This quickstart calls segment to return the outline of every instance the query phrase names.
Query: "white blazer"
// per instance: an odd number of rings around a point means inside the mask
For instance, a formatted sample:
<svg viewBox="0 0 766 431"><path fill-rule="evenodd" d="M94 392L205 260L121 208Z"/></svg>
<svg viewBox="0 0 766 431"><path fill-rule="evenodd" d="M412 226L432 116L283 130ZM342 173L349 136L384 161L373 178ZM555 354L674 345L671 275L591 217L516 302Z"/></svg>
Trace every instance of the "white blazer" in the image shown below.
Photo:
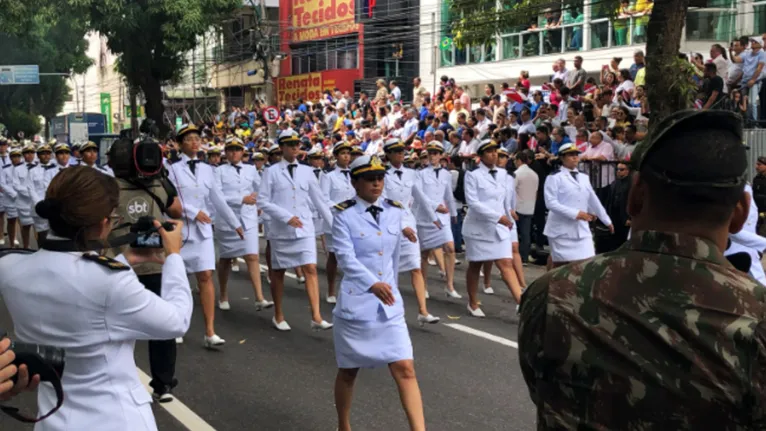
<svg viewBox="0 0 766 431"><path fill-rule="evenodd" d="M65 399L60 410L35 426L35 431L86 430L113 431L153 431L157 429L150 405L151 397L139 380L134 358L134 340L172 339L184 335L189 328L193 302L183 260L177 253L167 257L162 270L162 297L157 296L142 285L133 270L115 270L82 257L82 253L57 252L41 250L30 255L13 254L0 258L0 291L13 320L17 340L23 342L54 346L64 349L66 361L62 381ZM47 412L56 405L56 396L52 385L43 382L38 389L38 403L40 412ZM116 260L125 263L124 257L120 256Z"/></svg>
<svg viewBox="0 0 766 431"><path fill-rule="evenodd" d="M417 172L413 169L407 168L402 165L399 168L391 167L386 171L383 194L383 197L389 199L400 202L405 208L403 219L402 227L410 227L415 229L417 221L412 209L415 202L419 202L419 208L423 213L424 218L427 210L433 222L438 219L435 211L439 204L434 200L429 200L422 190L422 186ZM402 171L401 179L396 173L396 171Z"/></svg>
<svg viewBox="0 0 766 431"><path fill-rule="evenodd" d="M259 205L269 217L268 227L266 234L268 239L292 239L316 236L312 210L316 210L326 223L332 224L332 216L329 203L322 193L312 168L301 164L297 164L293 172L294 178L290 176L287 161L283 160L281 162L271 166L264 171L261 183L259 197ZM304 227L298 229L291 227L286 223L294 216L299 217ZM313 202L313 207L309 205L309 201Z"/></svg>
<svg viewBox="0 0 766 431"><path fill-rule="evenodd" d="M464 190L468 210L463 222L462 235L470 240L495 242L508 239L511 235L511 230L497 222L504 215L510 217L510 201L507 190L508 183L506 170L495 167L496 173L494 178L490 173L490 169L481 162L478 167L472 171L466 172L465 177Z"/></svg>
<svg viewBox="0 0 766 431"><path fill-rule="evenodd" d="M746 252L751 258L751 266L749 272L750 276L766 286L766 275L761 260L761 256L766 250L766 238L758 235L756 229L759 210L754 200L752 188L750 184L745 184L745 191L750 194L750 207L747 219L742 229L737 234L730 234L731 246L725 250L724 256L727 256L741 252Z"/></svg>
<svg viewBox="0 0 766 431"><path fill-rule="evenodd" d="M345 169L349 171L348 178L338 166L335 169L320 177L319 185L324 197L329 200L329 208L337 204L356 197L356 192L350 181L350 169ZM323 233L332 235L332 225L324 223ZM313 167L312 172L313 175Z"/></svg>
<svg viewBox="0 0 766 431"><path fill-rule="evenodd" d="M31 180L31 170L35 168L36 164L30 168L28 163L22 163L12 168L12 186L18 195L15 199L16 208L23 212L30 215L33 204L33 199L34 193L33 188L33 184Z"/></svg>
<svg viewBox="0 0 766 431"><path fill-rule="evenodd" d="M423 194L431 204L425 205L417 200L413 204L413 212L417 220L417 225L422 226L432 226L435 218L439 220L444 228L449 228L451 223L450 217L457 217L457 207L452 190L452 176L448 169L440 168L438 176L435 169L429 166L419 171L420 183ZM448 214L434 213L439 204L443 204L449 210Z"/></svg>
<svg viewBox="0 0 766 431"><path fill-rule="evenodd" d="M199 241L213 237L212 224L202 223L194 220L201 210L210 216L211 212L206 203L206 198L209 198L216 211L216 216L232 230L242 226L235 214L223 198L223 193L216 184L213 168L204 162L197 162L194 173L192 173L188 163L191 159L183 153L180 160L169 166L169 177L171 181L178 190L185 218L184 234L184 240Z"/></svg>
<svg viewBox="0 0 766 431"><path fill-rule="evenodd" d="M570 170L561 167L560 172L547 176L544 187L544 197L546 206L549 211L544 230L546 237L555 238L582 239L593 237L588 222L575 219L580 211L596 215L600 221L606 225L611 225L612 221L593 190L587 175L576 171L577 179L572 176Z"/></svg>
<svg viewBox="0 0 766 431"><path fill-rule="evenodd" d="M247 205L242 203L243 198L253 193L257 193L260 185L260 178L254 166L241 163L237 164L239 171L230 162L217 167L214 171L214 174L217 188L223 191L225 201L238 217L241 224L245 230L257 228L258 224L257 205ZM224 224L216 227L223 231L232 230Z"/></svg>

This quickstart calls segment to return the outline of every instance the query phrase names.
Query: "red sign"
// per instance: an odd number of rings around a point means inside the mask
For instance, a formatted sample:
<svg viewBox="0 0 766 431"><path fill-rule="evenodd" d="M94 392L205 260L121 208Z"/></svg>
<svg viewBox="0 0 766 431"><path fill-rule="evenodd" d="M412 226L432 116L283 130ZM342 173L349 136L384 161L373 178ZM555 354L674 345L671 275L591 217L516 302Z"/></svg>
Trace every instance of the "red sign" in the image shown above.
<svg viewBox="0 0 766 431"><path fill-rule="evenodd" d="M348 91L352 93L354 92L353 84L355 79L360 79L360 73L358 69L348 69L346 70L336 70L297 75L282 77L276 79L276 90L278 103L296 103L299 98L305 101L318 102L322 97L323 90L333 90L337 88L341 91Z"/></svg>
<svg viewBox="0 0 766 431"><path fill-rule="evenodd" d="M264 118L267 123L275 123L278 121L279 117L279 112L277 108L272 106L270 106L264 109Z"/></svg>
<svg viewBox="0 0 766 431"><path fill-rule="evenodd" d="M358 31L360 27L355 23L354 12L354 0L289 0L292 12L290 21L292 31L290 37L290 42L301 42L326 38Z"/></svg>

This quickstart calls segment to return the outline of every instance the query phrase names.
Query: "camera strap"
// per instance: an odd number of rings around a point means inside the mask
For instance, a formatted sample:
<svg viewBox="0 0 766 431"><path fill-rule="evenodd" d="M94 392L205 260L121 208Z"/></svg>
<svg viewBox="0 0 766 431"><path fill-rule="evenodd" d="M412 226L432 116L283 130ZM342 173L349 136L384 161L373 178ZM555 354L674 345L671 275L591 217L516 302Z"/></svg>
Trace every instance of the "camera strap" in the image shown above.
<svg viewBox="0 0 766 431"><path fill-rule="evenodd" d="M37 356L37 363L34 365L35 369L43 369L45 376L41 375L41 381L45 381L51 384L55 391L57 399L56 405L48 412L40 417L34 418L29 417L20 413L19 408L6 406L0 406L0 410L9 416L23 423L37 423L49 417L59 410L63 404L64 400L64 393L59 374L53 367L47 364ZM34 357L26 358L24 364L27 364L29 369L32 369L28 362Z"/></svg>

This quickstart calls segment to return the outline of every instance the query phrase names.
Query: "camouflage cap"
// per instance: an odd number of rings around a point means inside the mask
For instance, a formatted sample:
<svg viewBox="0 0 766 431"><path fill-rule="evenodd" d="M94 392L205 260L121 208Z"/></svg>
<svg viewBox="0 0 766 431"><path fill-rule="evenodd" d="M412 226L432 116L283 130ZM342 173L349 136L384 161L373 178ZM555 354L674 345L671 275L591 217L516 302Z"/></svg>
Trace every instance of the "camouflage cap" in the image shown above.
<svg viewBox="0 0 766 431"><path fill-rule="evenodd" d="M654 165L656 161L652 161L649 155L671 143L683 144L693 148L693 144L686 143L679 139L667 139L672 136L676 137L680 133L703 130L720 130L729 132L742 143L744 134L742 117L730 111L712 110L701 111L691 110L682 110L662 119L636 147L631 157L631 162L635 170L640 170L644 167ZM739 173L735 175L722 174L719 178L671 178L666 171L656 172L667 183L679 186L696 186L729 187L741 185L745 180L746 165L743 165L741 171L736 167L732 167ZM747 147L743 142L742 151L744 152Z"/></svg>

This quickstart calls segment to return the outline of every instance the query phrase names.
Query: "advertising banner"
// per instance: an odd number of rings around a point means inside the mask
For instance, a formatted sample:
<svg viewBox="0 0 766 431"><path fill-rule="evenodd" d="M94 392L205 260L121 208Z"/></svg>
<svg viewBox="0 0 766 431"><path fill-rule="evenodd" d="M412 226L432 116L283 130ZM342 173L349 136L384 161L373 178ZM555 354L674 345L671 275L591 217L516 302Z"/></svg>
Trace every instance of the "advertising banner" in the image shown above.
<svg viewBox="0 0 766 431"><path fill-rule="evenodd" d="M291 26L291 42L302 42L326 38L358 31L359 27L355 22L354 13L354 0L288 0L291 4L292 15Z"/></svg>
<svg viewBox="0 0 766 431"><path fill-rule="evenodd" d="M322 97L323 90L332 90L337 88L341 91L346 91L353 92L353 84L355 79L359 79L359 72L357 69L337 70L281 77L276 79L276 92L278 103L295 103L299 98L307 101L318 102Z"/></svg>

